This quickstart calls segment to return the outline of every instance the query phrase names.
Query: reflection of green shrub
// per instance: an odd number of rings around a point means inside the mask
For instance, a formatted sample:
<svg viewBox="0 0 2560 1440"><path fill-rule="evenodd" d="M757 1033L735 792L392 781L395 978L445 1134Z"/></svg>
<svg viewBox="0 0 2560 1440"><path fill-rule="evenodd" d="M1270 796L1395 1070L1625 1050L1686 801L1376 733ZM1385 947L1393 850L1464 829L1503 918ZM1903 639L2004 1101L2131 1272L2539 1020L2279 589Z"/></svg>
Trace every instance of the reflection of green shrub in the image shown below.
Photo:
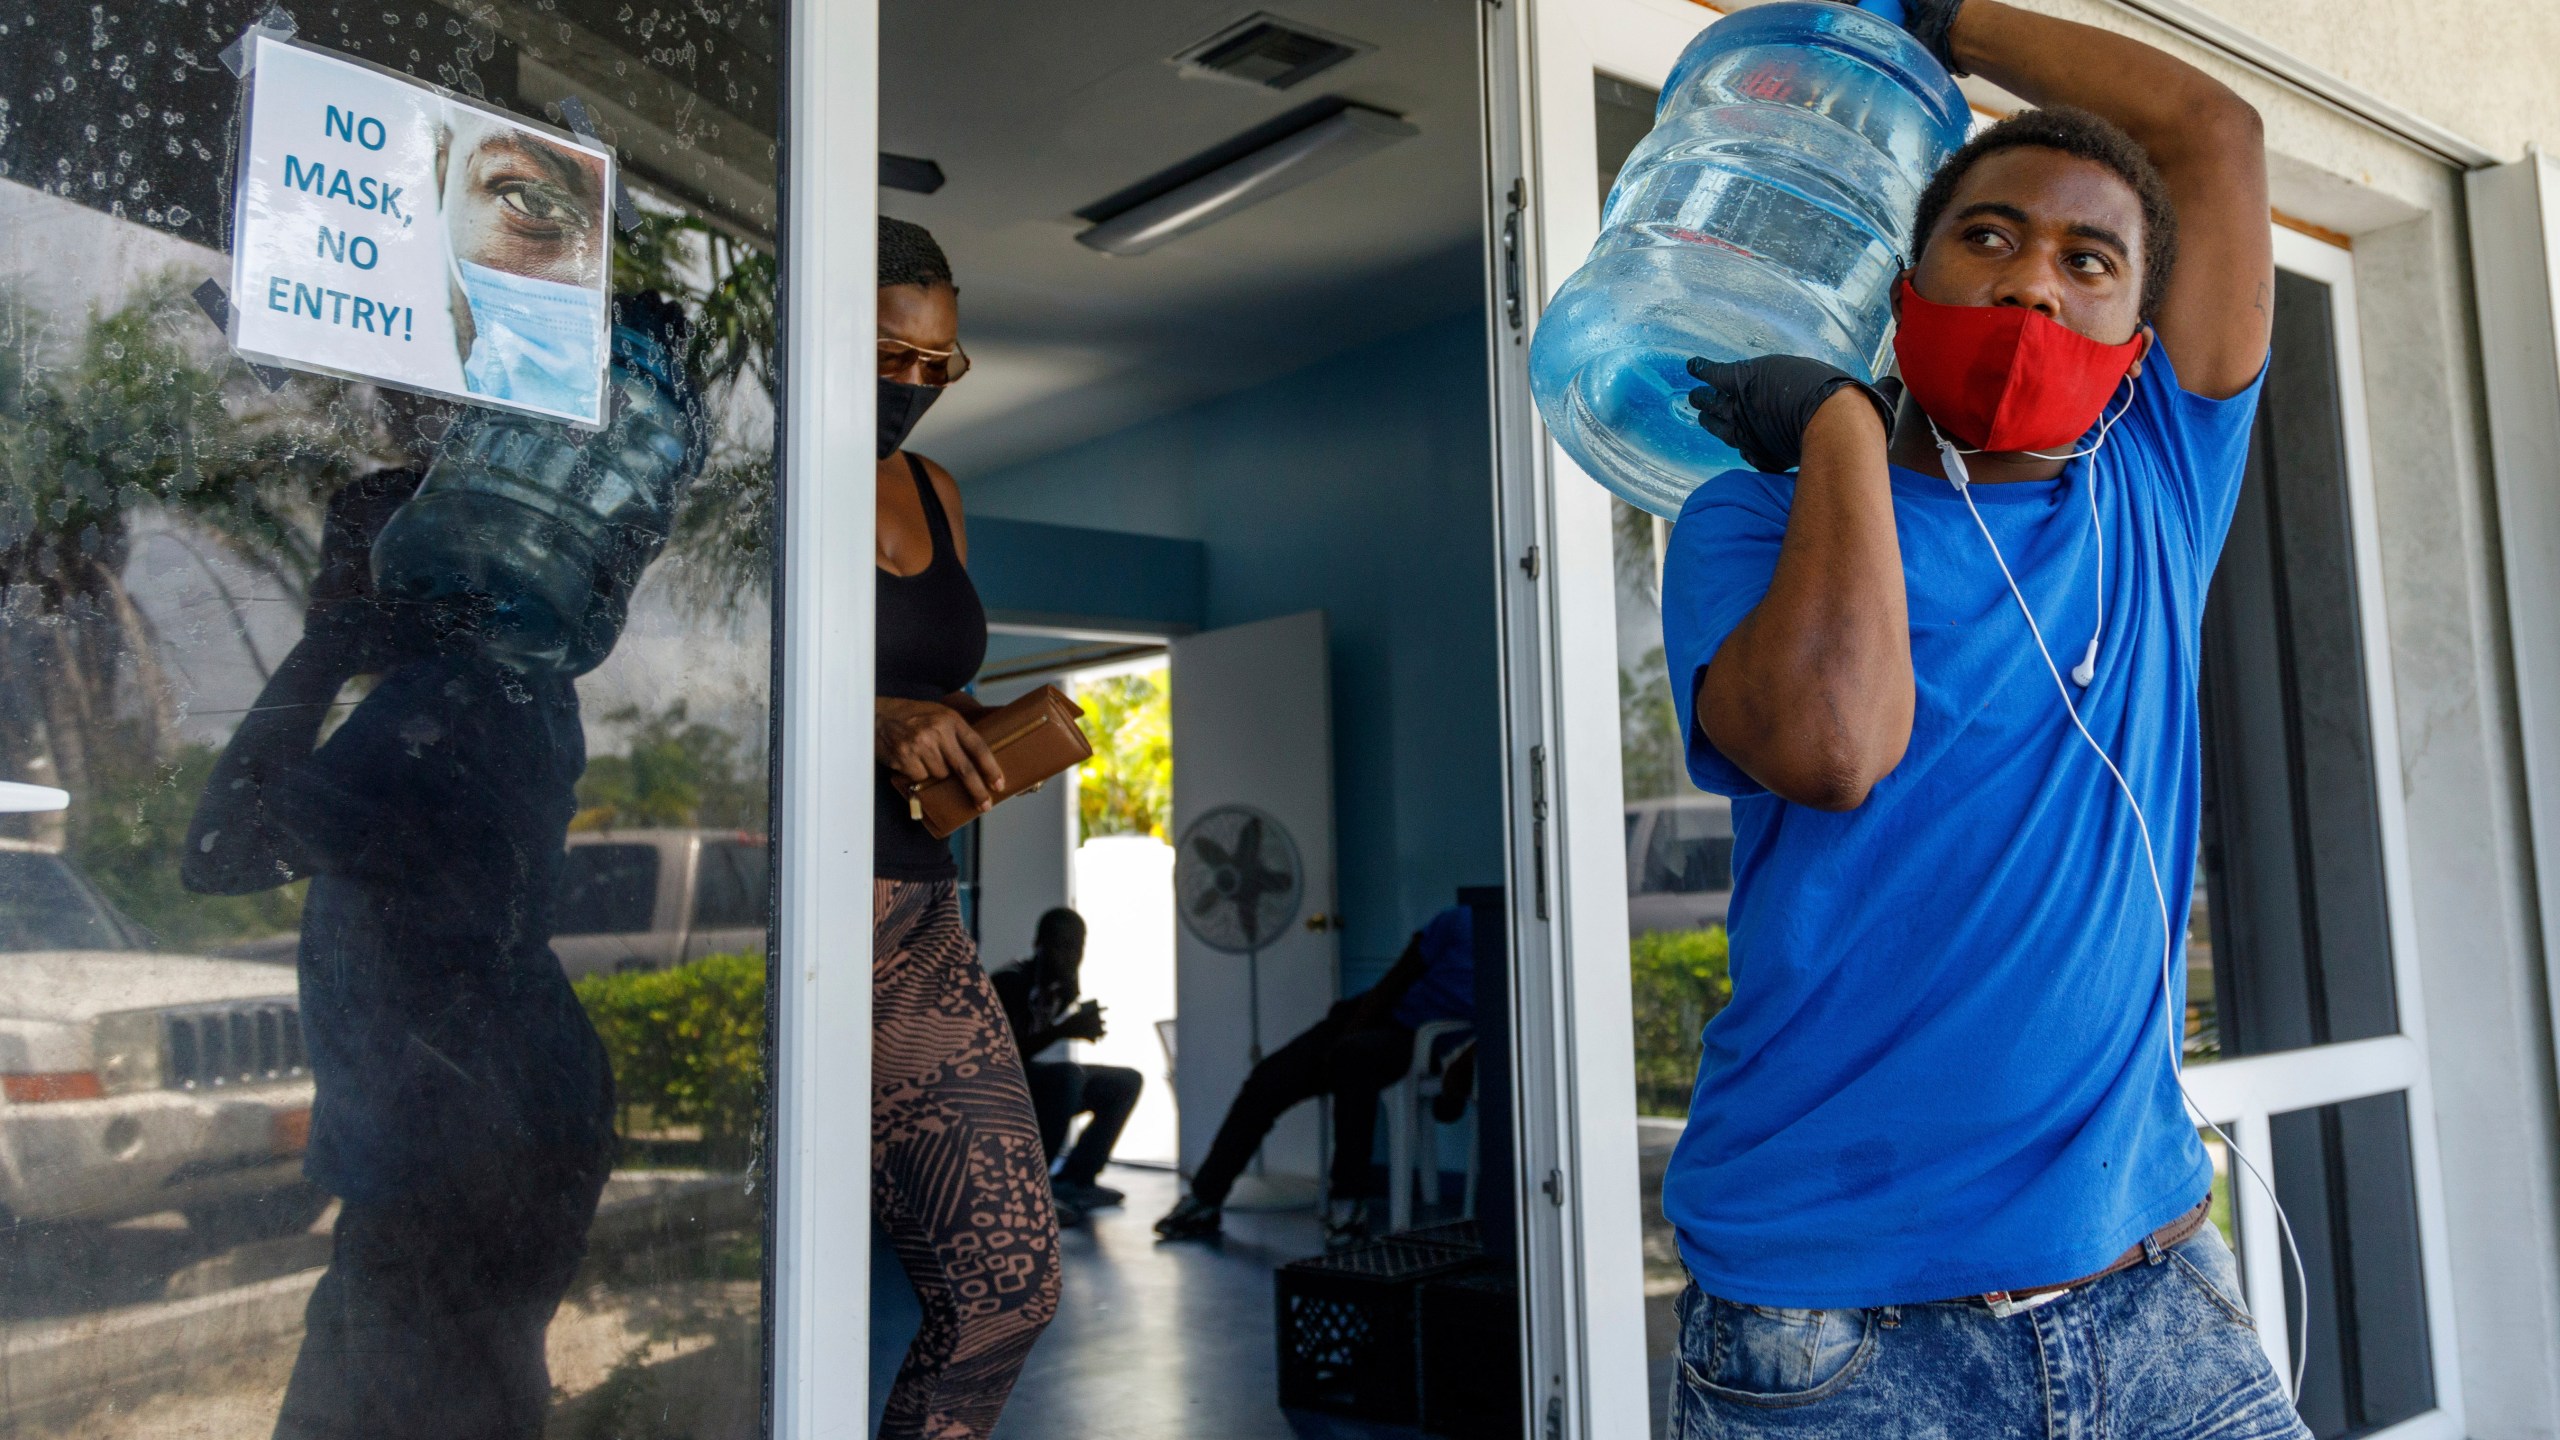
<svg viewBox="0 0 2560 1440"><path fill-rule="evenodd" d="M208 745L180 743L167 746L159 760L140 759L131 746L91 753L91 789L74 804L70 851L75 865L114 903L170 948L208 948L231 942L296 932L305 888L302 882L245 895L200 895L187 892L178 879L186 832L200 794L220 752Z"/></svg>
<svg viewBox="0 0 2560 1440"><path fill-rule="evenodd" d="M1649 932L1636 936L1631 943L1635 1062L1639 1114L1685 1116L1700 1052L1700 1030L1731 999L1727 934L1721 925L1702 930Z"/></svg>
<svg viewBox="0 0 2560 1440"><path fill-rule="evenodd" d="M747 1160L763 1112L766 963L762 954L723 954L666 970L589 976L576 982L576 992L604 1040L622 1107L646 1107L659 1121L701 1125L706 1154L716 1165L735 1166Z"/></svg>

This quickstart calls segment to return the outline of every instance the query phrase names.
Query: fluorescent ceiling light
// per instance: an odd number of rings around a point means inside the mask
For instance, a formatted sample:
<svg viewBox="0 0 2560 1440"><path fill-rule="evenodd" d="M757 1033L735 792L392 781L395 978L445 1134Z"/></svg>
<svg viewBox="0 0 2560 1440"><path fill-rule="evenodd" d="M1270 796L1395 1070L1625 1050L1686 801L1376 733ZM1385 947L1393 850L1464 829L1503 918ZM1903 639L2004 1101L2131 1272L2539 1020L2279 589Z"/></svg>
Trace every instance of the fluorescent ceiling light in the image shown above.
<svg viewBox="0 0 2560 1440"><path fill-rule="evenodd" d="M1076 236L1078 242L1109 255L1132 256L1144 253L1418 133L1417 128L1392 114L1351 105L1232 160L1207 173L1101 221Z"/></svg>

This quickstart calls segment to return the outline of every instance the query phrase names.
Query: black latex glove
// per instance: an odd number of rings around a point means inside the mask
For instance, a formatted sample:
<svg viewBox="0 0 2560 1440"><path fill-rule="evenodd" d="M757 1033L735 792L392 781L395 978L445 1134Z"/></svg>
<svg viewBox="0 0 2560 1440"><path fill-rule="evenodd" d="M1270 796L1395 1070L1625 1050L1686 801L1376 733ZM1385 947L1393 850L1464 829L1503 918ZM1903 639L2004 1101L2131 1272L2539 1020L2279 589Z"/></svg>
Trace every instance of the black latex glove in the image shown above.
<svg viewBox="0 0 2560 1440"><path fill-rule="evenodd" d="M1957 67L1952 51L1950 32L1964 0L1900 0L1905 12L1903 28L1925 47L1952 75L1961 77L1970 73ZM1855 6L1858 0L1833 0L1833 2Z"/></svg>
<svg viewBox="0 0 2560 1440"><path fill-rule="evenodd" d="M1687 362L1688 373L1705 384L1690 393L1689 402L1698 409L1700 425L1737 450L1754 469L1769 473L1791 472L1801 461L1803 435L1821 406L1841 387L1854 387L1873 401L1889 435L1894 421L1893 408L1876 388L1826 363L1799 356L1771 355L1733 363L1694 358Z"/></svg>

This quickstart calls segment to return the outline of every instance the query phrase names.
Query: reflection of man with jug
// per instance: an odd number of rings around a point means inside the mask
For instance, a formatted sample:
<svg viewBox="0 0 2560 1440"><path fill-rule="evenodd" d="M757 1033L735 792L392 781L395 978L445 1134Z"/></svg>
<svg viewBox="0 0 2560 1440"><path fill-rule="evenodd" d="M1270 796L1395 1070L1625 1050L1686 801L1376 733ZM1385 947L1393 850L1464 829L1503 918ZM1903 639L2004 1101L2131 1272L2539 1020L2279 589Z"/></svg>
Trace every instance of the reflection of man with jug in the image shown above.
<svg viewBox="0 0 2560 1440"><path fill-rule="evenodd" d="M342 1201L331 1263L307 1306L304 1342L276 1429L278 1436L506 1440L539 1435L550 1402L546 1330L578 1267L612 1155L612 1081L602 1046L550 948L554 899L585 750L574 679L610 654L640 572L663 544L675 496L706 450L700 403L680 364L682 317L661 298L618 300L612 417L603 430L391 396L394 437L419 463L358 478L330 498L304 632L224 750L191 824L182 877L197 892L242 893L310 877L297 964L302 1022L316 1090L306 1174ZM359 675L375 682L333 733L321 734L337 695Z"/></svg>
<svg viewBox="0 0 2560 1440"><path fill-rule="evenodd" d="M451 310L464 383L473 394L583 416L595 408L604 326L608 201L600 159L490 113L454 105L438 153L439 208L448 241Z"/></svg>

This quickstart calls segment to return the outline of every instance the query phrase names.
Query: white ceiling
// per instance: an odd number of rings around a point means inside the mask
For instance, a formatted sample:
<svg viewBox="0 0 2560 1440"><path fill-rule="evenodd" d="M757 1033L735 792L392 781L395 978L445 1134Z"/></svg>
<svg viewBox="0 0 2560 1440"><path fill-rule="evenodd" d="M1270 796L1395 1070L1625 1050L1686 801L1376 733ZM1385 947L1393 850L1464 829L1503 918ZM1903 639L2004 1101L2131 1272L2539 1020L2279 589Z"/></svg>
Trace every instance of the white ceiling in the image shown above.
<svg viewBox="0 0 2560 1440"><path fill-rule="evenodd" d="M886 0L882 17L882 148L939 162L948 182L932 197L883 190L884 211L928 226L949 253L961 288L962 334L976 366L928 415L914 441L966 480L1282 374L1337 352L1483 303L1475 0L1109 0ZM1076 244L1077 210L1285 112L1331 94L1404 115L1420 135L1139 257L1109 257ZM1284 91L1181 73L1166 58L1260 9L1376 47Z"/></svg>

